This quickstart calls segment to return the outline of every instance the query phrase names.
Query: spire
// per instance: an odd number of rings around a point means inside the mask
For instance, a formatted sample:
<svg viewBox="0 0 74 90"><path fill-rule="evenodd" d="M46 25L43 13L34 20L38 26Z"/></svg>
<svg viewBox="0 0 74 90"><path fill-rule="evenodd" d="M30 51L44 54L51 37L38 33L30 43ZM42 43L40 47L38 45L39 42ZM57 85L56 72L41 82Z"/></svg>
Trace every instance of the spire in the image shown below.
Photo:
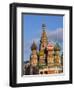
<svg viewBox="0 0 74 90"><path fill-rule="evenodd" d="M41 42L47 42L47 35L45 29L46 31L46 25L44 24L42 24L42 29L43 31L41 37Z"/></svg>
<svg viewBox="0 0 74 90"><path fill-rule="evenodd" d="M45 32L46 28L46 25L44 24L42 24L42 28L43 32L42 33L42 37L46 37L47 35L46 34L46 30Z"/></svg>

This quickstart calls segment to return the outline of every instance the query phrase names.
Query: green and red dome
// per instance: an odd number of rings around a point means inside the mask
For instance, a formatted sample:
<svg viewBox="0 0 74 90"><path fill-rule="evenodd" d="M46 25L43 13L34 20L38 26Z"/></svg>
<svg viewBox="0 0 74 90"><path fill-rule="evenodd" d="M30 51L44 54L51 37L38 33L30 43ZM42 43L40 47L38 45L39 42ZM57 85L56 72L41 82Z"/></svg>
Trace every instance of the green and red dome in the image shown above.
<svg viewBox="0 0 74 90"><path fill-rule="evenodd" d="M59 44L57 43L56 42L54 49L56 51L60 51L60 49L61 49Z"/></svg>

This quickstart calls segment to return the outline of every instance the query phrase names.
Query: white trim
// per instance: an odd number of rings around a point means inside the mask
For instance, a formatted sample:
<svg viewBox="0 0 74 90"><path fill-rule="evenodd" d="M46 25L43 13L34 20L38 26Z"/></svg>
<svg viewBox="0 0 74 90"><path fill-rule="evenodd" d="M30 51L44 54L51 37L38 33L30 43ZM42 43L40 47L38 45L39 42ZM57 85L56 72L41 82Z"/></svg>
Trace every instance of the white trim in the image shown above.
<svg viewBox="0 0 74 90"><path fill-rule="evenodd" d="M69 80L69 11L67 10L61 10L57 9L57 10L52 9L48 9L34 8L25 8L21 7L19 8L18 6L17 11L17 83L21 83L36 82L40 82L51 81L49 82L54 81L60 81ZM23 76L22 78L21 73L21 69L22 71L21 66L22 65L21 62L22 64L21 57L21 30L22 32L21 27L22 27L21 24L21 15L22 11L24 13L42 13L47 14L45 13L52 14L64 14L65 15L64 18L63 22L64 20L63 24L64 22L63 35L64 40L63 47L64 52L63 50L64 56L63 55L64 58L64 73L62 74L56 75L58 74L54 75L35 75Z"/></svg>

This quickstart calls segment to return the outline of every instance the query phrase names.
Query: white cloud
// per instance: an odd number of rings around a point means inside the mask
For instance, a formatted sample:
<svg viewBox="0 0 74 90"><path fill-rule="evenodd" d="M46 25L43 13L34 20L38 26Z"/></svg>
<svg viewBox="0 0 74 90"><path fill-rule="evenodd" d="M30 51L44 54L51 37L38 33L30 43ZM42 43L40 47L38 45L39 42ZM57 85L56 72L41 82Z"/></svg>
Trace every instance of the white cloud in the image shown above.
<svg viewBox="0 0 74 90"><path fill-rule="evenodd" d="M63 29L62 28L58 28L58 29L52 31L51 33L50 29L47 33L49 41L53 41L51 40L55 41L53 40L61 42L63 41Z"/></svg>

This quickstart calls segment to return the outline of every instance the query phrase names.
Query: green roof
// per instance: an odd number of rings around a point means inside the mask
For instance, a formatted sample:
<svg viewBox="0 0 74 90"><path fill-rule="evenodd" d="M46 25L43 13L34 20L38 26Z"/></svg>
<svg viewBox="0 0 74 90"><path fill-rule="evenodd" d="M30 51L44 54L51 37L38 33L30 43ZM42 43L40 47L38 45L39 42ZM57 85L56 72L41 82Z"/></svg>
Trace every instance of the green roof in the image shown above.
<svg viewBox="0 0 74 90"><path fill-rule="evenodd" d="M61 49L59 44L57 43L56 42L54 49L56 51L60 51L60 49Z"/></svg>
<svg viewBox="0 0 74 90"><path fill-rule="evenodd" d="M41 56L45 55L44 54L44 50L40 50L42 51L39 51L38 55Z"/></svg>

